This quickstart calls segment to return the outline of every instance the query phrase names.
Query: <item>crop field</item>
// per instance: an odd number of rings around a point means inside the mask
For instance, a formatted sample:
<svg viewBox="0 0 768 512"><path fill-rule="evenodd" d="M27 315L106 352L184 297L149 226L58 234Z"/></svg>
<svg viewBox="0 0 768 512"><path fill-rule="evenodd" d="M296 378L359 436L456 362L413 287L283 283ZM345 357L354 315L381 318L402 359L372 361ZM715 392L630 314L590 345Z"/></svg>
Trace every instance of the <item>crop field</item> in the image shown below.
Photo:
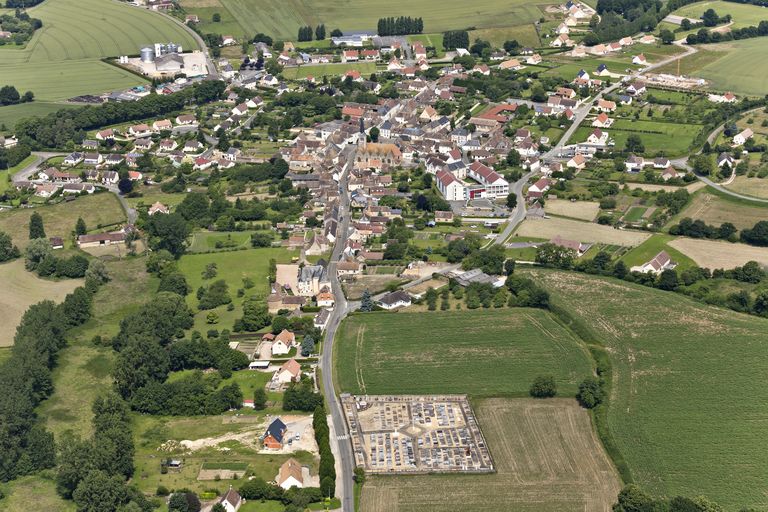
<svg viewBox="0 0 768 512"><path fill-rule="evenodd" d="M768 179L760 178L749 178L745 176L737 176L731 184L726 188L742 194L765 199L768 199ZM768 211L766 215L768 216Z"/></svg>
<svg viewBox="0 0 768 512"><path fill-rule="evenodd" d="M599 212L599 203L592 201L574 201L559 199L551 199L546 202L545 209L548 214L550 214L590 221L594 220Z"/></svg>
<svg viewBox="0 0 768 512"><path fill-rule="evenodd" d="M628 267L637 266L641 265L651 260L661 251L666 251L674 261L678 264L677 268L678 272L683 269L691 267L695 265L694 261L676 249L670 246L670 242L674 241L675 237L666 234L656 233L639 246L626 253L621 259Z"/></svg>
<svg viewBox="0 0 768 512"><path fill-rule="evenodd" d="M89 230L96 231L100 225L106 226L126 221L125 214L117 198L112 193L99 193L91 195L79 197L73 202L63 202L55 205L32 208L16 209L8 211L0 212L0 230L10 234L14 243L22 249L28 244L28 229L30 216L36 211L42 216L46 233L49 237L54 236L61 236L67 244L79 216L83 218Z"/></svg>
<svg viewBox="0 0 768 512"><path fill-rule="evenodd" d="M183 256L179 262L179 268L184 273L193 292L186 298L190 306L196 313L194 328L204 332L211 328L231 328L236 318L242 316L242 304L245 298L253 295L265 298L269 292L268 277L269 260L273 258L279 263L289 263L291 258L291 253L284 249L262 248L205 254L190 254ZM197 310L197 300L194 293L200 286L207 285L224 278L229 287L229 294L236 309L227 312L227 306L220 306L212 310L219 315L219 323L211 325L206 323L206 317L209 312ZM209 280L203 280L202 273L208 263L216 263L218 268L216 276ZM255 283L255 287L245 291L245 297L237 297L237 290L244 287L242 280L247 277L251 278Z"/></svg>
<svg viewBox="0 0 768 512"><path fill-rule="evenodd" d="M335 352L340 390L357 394L409 394L454 393L475 396L526 395L531 382L537 375L552 374L557 378L560 392L565 395L575 392L575 384L591 370L588 357L576 338L554 321L549 314L541 310L505 308L496 310L472 310L420 313L379 313L353 316L345 320L340 330L339 349Z"/></svg>
<svg viewBox="0 0 768 512"><path fill-rule="evenodd" d="M756 222L768 219L768 207L756 205L752 206L745 203L729 200L717 195L702 191L694 196L690 204L672 221L676 223L681 219L687 217L694 219L700 219L709 224L719 225L725 222L729 222L735 225L738 229L751 228Z"/></svg>
<svg viewBox="0 0 768 512"><path fill-rule="evenodd" d="M675 11L673 14L686 17L693 19L700 19L703 13L708 9L714 9L719 16L731 15L733 19L733 23L732 28L739 28L749 26L757 26L761 20L768 19L768 15L764 9L756 5L743 4L725 1L718 0L714 1L708 1L687 5Z"/></svg>
<svg viewBox="0 0 768 512"><path fill-rule="evenodd" d="M328 29L339 28L343 31L364 30L376 31L377 19L399 13L406 13L410 16L424 18L425 33L437 33L453 29L462 29L470 25L480 28L488 28L530 24L539 19L543 14L536 4L523 0L515 0L505 3L498 0L481 0L469 3L458 0L449 0L441 4L439 9L435 9L435 4L429 0L397 0L393 3L384 4L373 0L362 0L354 4L324 0L303 1L299 0L266 0L258 3L253 0L182 0L181 4L187 12L194 13L201 8L201 18L206 20L201 29L218 31L217 23L209 23L213 11L222 13L222 24L226 23L228 29L235 29L229 20L236 20L241 30L233 35L253 34L263 32L277 39L292 40L296 38L299 26L325 24ZM229 15L225 16L223 11L228 11Z"/></svg>
<svg viewBox="0 0 768 512"><path fill-rule="evenodd" d="M368 477L363 488L360 508L362 512L451 512L459 509L468 512L503 510L551 512L567 510L578 510L586 512L608 512L620 487L619 479L592 428L589 414L571 399L544 400L491 398L477 401L473 406L498 472L488 475L436 475Z"/></svg>
<svg viewBox="0 0 768 512"><path fill-rule="evenodd" d="M31 103L7 106L0 108L0 134L11 134L17 122L23 118L35 116L43 116L61 109L68 108L73 108L78 105L39 101L35 101ZM40 87L35 83L35 89ZM1 129L4 124L6 129ZM21 93L25 92L22 89Z"/></svg>
<svg viewBox="0 0 768 512"><path fill-rule="evenodd" d="M51 0L29 9L29 15L43 20L43 28L37 31L25 49L0 51L0 73L5 83L13 83L20 91L33 90L36 99L46 102L46 108L51 108L49 103L88 93L100 93L143 83L142 79L126 71L100 61L101 58L137 53L141 45L157 42L175 41L188 49L196 48L195 41L183 27L160 15L147 10L128 6L124 3L101 0ZM41 107L33 106L31 112L39 113ZM20 115L17 108L13 116L19 119Z"/></svg>
<svg viewBox="0 0 768 512"><path fill-rule="evenodd" d="M519 236L541 238L549 240L557 236L583 242L602 243L632 247L640 244L651 235L642 232L616 229L610 226L562 218L550 218L538 220L525 220L516 232Z"/></svg>
<svg viewBox="0 0 768 512"><path fill-rule="evenodd" d="M741 266L750 261L756 261L764 266L768 266L768 248L752 246L740 243L731 243L723 241L701 239L679 238L669 243L670 246L683 253L694 261L700 266L712 269L719 268L731 269L737 266Z"/></svg>
<svg viewBox="0 0 768 512"><path fill-rule="evenodd" d="M351 70L360 72L366 78L377 71L376 63L372 62L360 62L358 63L335 63L299 66L299 67L284 68L282 73L285 78L290 79L300 79L312 76L317 79L326 76L330 77L335 76L340 76Z"/></svg>
<svg viewBox="0 0 768 512"><path fill-rule="evenodd" d="M0 347L5 347L13 344L13 337L17 327L24 313L29 306L43 300L63 301L66 295L83 283L81 279L68 279L57 281L39 278L34 274L25 270L23 258L0 265L0 279L3 284L3 292L0 296L0 308L2 321L0 323Z"/></svg>
<svg viewBox="0 0 768 512"><path fill-rule="evenodd" d="M628 464L636 483L656 495L707 496L728 510L746 508L765 509L768 505L764 484L768 478L764 445L768 429L768 391L763 384L763 377L768 371L768 320L698 303L678 294L657 290L612 279L556 271L532 270L527 272L550 291L553 302L566 310L573 319L581 319L583 329L589 336L605 345L613 366L613 385L608 417L608 424L619 450ZM605 301L605 297L618 297L622 299Z"/></svg>

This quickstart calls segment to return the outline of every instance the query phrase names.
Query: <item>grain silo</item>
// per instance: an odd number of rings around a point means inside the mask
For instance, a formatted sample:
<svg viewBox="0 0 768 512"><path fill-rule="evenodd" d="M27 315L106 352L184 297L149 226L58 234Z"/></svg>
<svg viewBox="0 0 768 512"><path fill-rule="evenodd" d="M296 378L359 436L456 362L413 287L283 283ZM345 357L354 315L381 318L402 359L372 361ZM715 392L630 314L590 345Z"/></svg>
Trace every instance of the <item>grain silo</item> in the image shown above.
<svg viewBox="0 0 768 512"><path fill-rule="evenodd" d="M142 62L149 63L154 62L155 58L155 53L154 48L147 46L140 49L140 57Z"/></svg>

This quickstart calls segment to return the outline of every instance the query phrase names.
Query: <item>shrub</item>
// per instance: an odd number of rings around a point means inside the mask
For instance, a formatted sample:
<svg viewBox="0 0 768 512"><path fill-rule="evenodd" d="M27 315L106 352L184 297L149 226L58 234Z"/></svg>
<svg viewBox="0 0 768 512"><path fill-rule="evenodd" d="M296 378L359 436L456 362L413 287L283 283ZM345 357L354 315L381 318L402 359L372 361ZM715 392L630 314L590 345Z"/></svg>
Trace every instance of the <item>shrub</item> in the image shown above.
<svg viewBox="0 0 768 512"><path fill-rule="evenodd" d="M557 392L557 388L555 378L552 376L537 376L534 380L529 390L530 395L535 398L548 398L556 396Z"/></svg>

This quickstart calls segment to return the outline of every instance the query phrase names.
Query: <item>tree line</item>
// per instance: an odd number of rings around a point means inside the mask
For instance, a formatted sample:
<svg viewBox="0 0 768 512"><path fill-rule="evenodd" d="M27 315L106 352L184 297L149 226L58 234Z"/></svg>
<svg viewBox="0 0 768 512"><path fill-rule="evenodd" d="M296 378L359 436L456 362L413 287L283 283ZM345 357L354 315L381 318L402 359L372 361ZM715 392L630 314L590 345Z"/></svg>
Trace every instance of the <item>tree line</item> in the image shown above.
<svg viewBox="0 0 768 512"><path fill-rule="evenodd" d="M0 106L16 105L22 103L32 102L34 98L34 94L30 91L25 92L23 95L20 95L17 89L11 85L5 85L0 88Z"/></svg>
<svg viewBox="0 0 768 512"><path fill-rule="evenodd" d="M423 19L420 17L401 16L399 17L392 17L380 18L377 23L377 32L379 36L407 35L408 34L419 34L423 32L424 28Z"/></svg>
<svg viewBox="0 0 768 512"><path fill-rule="evenodd" d="M689 34L686 38L687 44L703 44L716 43L724 41L745 39L768 36L768 20L763 20L756 26L751 26L740 28L735 28L725 33L713 31L703 28L694 34Z"/></svg>
<svg viewBox="0 0 768 512"><path fill-rule="evenodd" d="M335 496L335 483L336 479L335 464L335 458L331 450L330 443L330 432L327 420L326 412L323 405L318 405L313 414L313 427L315 434L315 438L319 449L320 463L318 471L320 482L320 488L322 496Z"/></svg>
<svg viewBox="0 0 768 512"><path fill-rule="evenodd" d="M463 30L457 30L453 31L447 31L443 33L443 46L445 50L454 50L457 48L469 48L470 44L469 35L467 31Z"/></svg>
<svg viewBox="0 0 768 512"><path fill-rule="evenodd" d="M594 17L590 24L592 31L585 36L583 43L588 46L592 46L602 42L633 35L639 32L648 32L654 30L660 21L671 12L685 5L692 3L697 0L672 0L664 4L659 0L599 0L595 9L601 18Z"/></svg>

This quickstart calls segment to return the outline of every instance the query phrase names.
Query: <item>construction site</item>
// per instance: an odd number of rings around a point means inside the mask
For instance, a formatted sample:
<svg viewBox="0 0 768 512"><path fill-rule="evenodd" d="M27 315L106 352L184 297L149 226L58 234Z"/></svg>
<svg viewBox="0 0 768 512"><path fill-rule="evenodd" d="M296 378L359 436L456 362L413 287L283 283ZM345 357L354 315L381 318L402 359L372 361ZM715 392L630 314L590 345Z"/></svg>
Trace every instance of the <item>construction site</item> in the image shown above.
<svg viewBox="0 0 768 512"><path fill-rule="evenodd" d="M495 471L489 450L466 395L372 395L356 396L345 394L341 399L353 447L356 465L373 474L422 473L485 473Z"/></svg>

